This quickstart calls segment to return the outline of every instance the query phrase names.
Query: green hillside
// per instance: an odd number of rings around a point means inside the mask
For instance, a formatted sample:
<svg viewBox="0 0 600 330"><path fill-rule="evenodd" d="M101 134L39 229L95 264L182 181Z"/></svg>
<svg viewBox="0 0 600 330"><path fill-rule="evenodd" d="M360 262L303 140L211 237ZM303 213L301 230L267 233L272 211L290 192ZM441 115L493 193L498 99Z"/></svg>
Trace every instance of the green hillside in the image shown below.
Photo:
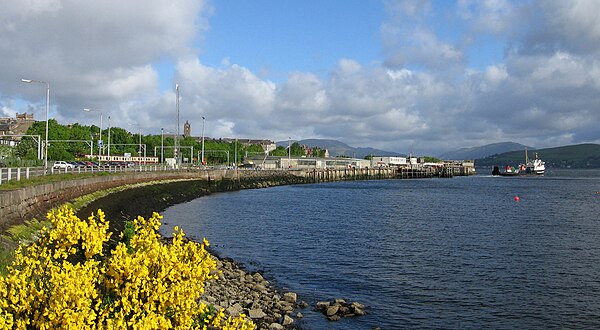
<svg viewBox="0 0 600 330"><path fill-rule="evenodd" d="M569 146L559 147L535 150L528 153L530 158L534 158L536 151L540 159L546 162L546 168L600 168L600 145L596 144L580 144ZM525 162L525 150L521 151L514 151L495 155L480 159L474 160L477 167L487 167L497 165L501 167L508 165L515 166Z"/></svg>

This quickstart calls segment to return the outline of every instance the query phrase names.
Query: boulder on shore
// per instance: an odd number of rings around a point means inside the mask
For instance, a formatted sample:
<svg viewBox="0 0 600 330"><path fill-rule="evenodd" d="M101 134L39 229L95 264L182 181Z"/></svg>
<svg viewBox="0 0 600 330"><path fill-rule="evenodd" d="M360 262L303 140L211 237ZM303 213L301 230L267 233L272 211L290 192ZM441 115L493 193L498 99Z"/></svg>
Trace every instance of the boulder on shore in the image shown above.
<svg viewBox="0 0 600 330"><path fill-rule="evenodd" d="M337 321L344 317L362 316L366 314L365 310L366 306L363 304L356 302L348 303L342 299L336 299L332 301L321 301L316 304L316 310L321 312L326 316L328 320L333 321Z"/></svg>

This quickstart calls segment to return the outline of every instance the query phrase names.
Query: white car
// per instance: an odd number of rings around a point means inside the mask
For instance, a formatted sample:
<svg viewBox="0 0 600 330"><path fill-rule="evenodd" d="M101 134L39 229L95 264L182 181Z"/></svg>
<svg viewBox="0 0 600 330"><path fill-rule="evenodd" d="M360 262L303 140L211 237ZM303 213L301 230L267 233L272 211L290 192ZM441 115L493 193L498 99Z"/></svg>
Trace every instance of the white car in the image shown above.
<svg viewBox="0 0 600 330"><path fill-rule="evenodd" d="M57 161L53 164L53 168L56 169L70 169L74 168L74 165L69 163L65 161Z"/></svg>

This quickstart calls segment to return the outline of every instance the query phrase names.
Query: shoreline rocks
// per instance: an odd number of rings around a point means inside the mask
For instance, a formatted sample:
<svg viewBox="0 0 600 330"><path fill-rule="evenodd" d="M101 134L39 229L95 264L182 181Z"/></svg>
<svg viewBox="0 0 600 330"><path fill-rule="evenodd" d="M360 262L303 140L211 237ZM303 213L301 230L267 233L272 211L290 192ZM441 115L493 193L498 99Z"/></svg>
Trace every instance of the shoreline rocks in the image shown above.
<svg viewBox="0 0 600 330"><path fill-rule="evenodd" d="M332 301L324 301L316 303L316 310L321 312L322 314L326 316L329 321L337 321L344 317L351 317L362 316L366 315L365 310L366 306L360 303L356 302L349 303L342 299L336 299Z"/></svg>
<svg viewBox="0 0 600 330"><path fill-rule="evenodd" d="M299 307L297 303L297 294L292 292L281 293L258 272L246 272L232 259L215 257L217 261L216 279L207 281L202 299L206 304L211 304L218 310L224 309L227 315L236 316L242 313L251 318L256 325L258 329L272 330L277 329L299 329L293 316L295 309ZM297 313L295 318L301 318L303 314ZM308 305L302 301L302 306Z"/></svg>

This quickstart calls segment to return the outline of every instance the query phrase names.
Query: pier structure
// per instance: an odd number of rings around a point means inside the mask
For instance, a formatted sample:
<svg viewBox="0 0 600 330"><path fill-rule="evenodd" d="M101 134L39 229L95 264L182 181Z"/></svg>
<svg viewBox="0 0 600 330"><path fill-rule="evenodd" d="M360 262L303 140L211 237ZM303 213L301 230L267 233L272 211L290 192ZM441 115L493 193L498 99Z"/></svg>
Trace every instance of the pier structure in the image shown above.
<svg viewBox="0 0 600 330"><path fill-rule="evenodd" d="M296 175L311 179L313 183L353 180L390 179L411 179L434 178L450 178L456 175L470 175L468 171L459 167L439 167L397 168L354 168L332 169L307 169L295 170L289 171Z"/></svg>

